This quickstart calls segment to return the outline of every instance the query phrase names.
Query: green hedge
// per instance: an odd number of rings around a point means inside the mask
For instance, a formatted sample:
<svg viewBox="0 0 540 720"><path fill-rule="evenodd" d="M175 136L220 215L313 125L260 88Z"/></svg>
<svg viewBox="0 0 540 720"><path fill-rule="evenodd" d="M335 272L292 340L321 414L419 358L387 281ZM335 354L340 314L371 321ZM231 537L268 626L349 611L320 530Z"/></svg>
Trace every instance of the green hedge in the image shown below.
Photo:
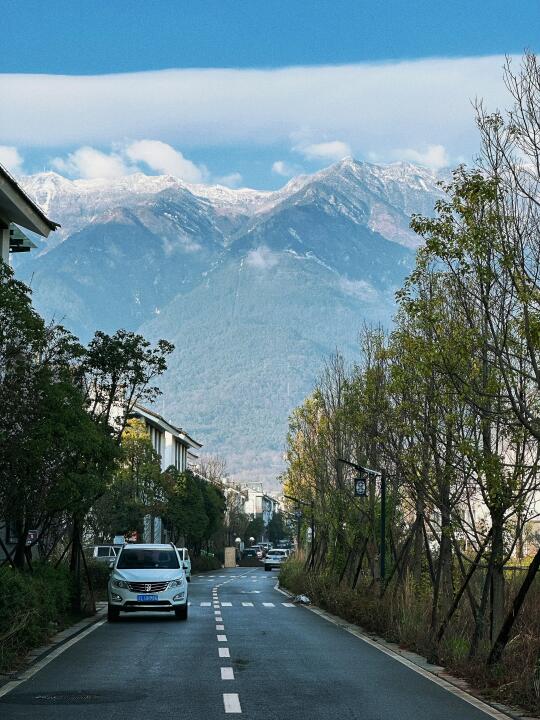
<svg viewBox="0 0 540 720"><path fill-rule="evenodd" d="M222 564L217 557L205 555L203 555L196 557L192 558L192 572L200 572L217 570L222 568Z"/></svg>
<svg viewBox="0 0 540 720"><path fill-rule="evenodd" d="M17 571L8 567L0 568L0 673L9 669L30 649L43 643L66 622L69 612L73 588L68 571L64 568L57 569L46 565L36 565L33 573Z"/></svg>
<svg viewBox="0 0 540 720"><path fill-rule="evenodd" d="M110 575L112 570L106 562L93 561L87 561L88 569L94 592L96 596L100 598L105 596ZM83 586L86 582L86 579L84 573L84 569L81 569Z"/></svg>

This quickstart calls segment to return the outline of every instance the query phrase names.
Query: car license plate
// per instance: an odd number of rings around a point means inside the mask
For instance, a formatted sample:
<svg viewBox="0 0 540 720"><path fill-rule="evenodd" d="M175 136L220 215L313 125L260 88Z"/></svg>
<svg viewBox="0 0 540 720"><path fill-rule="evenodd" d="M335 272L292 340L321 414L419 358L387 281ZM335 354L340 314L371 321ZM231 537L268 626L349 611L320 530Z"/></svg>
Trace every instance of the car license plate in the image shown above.
<svg viewBox="0 0 540 720"><path fill-rule="evenodd" d="M142 602L153 602L158 601L158 595L151 594L145 595L147 594L143 595L137 595L137 601Z"/></svg>

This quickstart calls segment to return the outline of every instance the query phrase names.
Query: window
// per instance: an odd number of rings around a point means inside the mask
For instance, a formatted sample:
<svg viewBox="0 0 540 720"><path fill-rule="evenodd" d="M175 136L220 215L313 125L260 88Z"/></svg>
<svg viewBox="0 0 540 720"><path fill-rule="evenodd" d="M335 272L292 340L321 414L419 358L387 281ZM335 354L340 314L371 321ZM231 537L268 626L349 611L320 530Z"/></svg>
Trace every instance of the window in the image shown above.
<svg viewBox="0 0 540 720"><path fill-rule="evenodd" d="M184 469L183 458L183 448L182 444L175 440L175 467L180 471Z"/></svg>
<svg viewBox="0 0 540 720"><path fill-rule="evenodd" d="M162 447L162 433L157 429L151 426L150 427L150 436L153 448L161 457Z"/></svg>
<svg viewBox="0 0 540 720"><path fill-rule="evenodd" d="M172 550L132 549L124 549L121 553L117 565L117 569L176 569L180 567L177 554Z"/></svg>
<svg viewBox="0 0 540 720"><path fill-rule="evenodd" d="M109 557L110 555L110 548L107 546L97 547L97 557Z"/></svg>

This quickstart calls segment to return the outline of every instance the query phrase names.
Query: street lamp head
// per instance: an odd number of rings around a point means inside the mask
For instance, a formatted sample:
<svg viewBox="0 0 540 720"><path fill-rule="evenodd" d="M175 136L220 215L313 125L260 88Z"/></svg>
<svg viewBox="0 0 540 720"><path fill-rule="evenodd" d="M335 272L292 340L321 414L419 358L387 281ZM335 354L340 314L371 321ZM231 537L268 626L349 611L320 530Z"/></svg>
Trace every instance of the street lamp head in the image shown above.
<svg viewBox="0 0 540 720"><path fill-rule="evenodd" d="M367 493L367 487L366 480L365 476L360 475L354 479L354 495L357 497L365 497Z"/></svg>
<svg viewBox="0 0 540 720"><path fill-rule="evenodd" d="M239 544L241 542L241 538L239 537L238 536L235 540L235 542Z"/></svg>
<svg viewBox="0 0 540 720"><path fill-rule="evenodd" d="M250 539L250 543L253 543L255 539L253 536L250 536L249 541Z"/></svg>

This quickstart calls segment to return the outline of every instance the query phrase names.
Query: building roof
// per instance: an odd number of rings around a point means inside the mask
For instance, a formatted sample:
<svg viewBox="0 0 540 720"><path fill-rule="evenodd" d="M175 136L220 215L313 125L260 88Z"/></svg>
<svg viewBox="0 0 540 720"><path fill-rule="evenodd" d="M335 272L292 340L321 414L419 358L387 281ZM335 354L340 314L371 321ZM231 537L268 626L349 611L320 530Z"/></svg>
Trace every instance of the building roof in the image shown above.
<svg viewBox="0 0 540 720"><path fill-rule="evenodd" d="M15 223L44 237L48 236L50 232L55 230L61 225L49 219L41 209L25 192L5 168L0 165L0 219L7 225Z"/></svg>
<svg viewBox="0 0 540 720"><path fill-rule="evenodd" d="M132 414L138 414L146 418L149 422L163 431L168 431L174 436L186 445L196 448L202 447L202 444L195 440L181 428L176 427L166 420L160 415L154 411L137 403L133 409Z"/></svg>

